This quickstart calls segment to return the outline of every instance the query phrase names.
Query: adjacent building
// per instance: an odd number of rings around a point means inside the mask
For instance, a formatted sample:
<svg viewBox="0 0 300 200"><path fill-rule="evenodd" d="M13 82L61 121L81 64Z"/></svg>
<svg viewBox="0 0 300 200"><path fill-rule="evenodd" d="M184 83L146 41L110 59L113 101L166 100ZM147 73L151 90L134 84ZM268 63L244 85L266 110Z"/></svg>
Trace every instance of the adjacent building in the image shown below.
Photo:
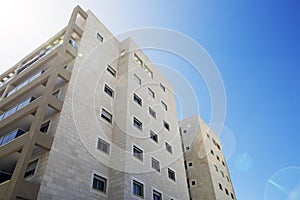
<svg viewBox="0 0 300 200"><path fill-rule="evenodd" d="M134 42L129 38L119 42L91 12L82 10L78 5L74 10L67 26L53 37L0 76L0 199L54 199L152 199L156 200L220 199L224 199L215 191L214 177L220 176L211 169L205 169L201 164L203 160L195 155L190 155L185 151L183 156L182 144L186 145L185 133L181 133L177 118L176 105L172 86ZM222 188L235 198L226 166L220 167L216 160L216 165L228 179L228 183L220 181ZM187 163L194 158L195 169L199 165L198 173L193 173L189 168L185 169L185 159ZM225 163L221 151L212 148L221 161ZM197 149L201 141L189 144L191 149ZM200 177L204 172L207 177L207 185ZM193 179L197 181L194 191L190 183ZM183 130L185 126L185 120L181 124Z"/></svg>
<svg viewBox="0 0 300 200"><path fill-rule="evenodd" d="M180 122L180 128L182 137L185 165L190 198L191 199L203 200L208 199L220 199L224 200L229 199L235 199L235 196L229 173L225 159L222 152L220 143L217 136L216 136L202 119L198 116L194 116L189 118L185 119Z"/></svg>

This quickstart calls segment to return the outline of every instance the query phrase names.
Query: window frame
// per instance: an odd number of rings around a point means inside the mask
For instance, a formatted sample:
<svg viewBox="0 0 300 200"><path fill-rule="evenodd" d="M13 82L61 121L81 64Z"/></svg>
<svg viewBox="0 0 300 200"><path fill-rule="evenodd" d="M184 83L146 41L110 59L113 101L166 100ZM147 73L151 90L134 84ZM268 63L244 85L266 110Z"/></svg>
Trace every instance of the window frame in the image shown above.
<svg viewBox="0 0 300 200"><path fill-rule="evenodd" d="M140 198L143 198L144 200L145 193L144 188L144 184L139 181L138 181L135 179L133 179L132 182L132 195L136 196ZM137 194L134 186L136 185L136 186L140 186L141 190L141 194Z"/></svg>
<svg viewBox="0 0 300 200"><path fill-rule="evenodd" d="M106 84L104 84L104 93L105 93L112 98L114 98L114 91L111 87Z"/></svg>
<svg viewBox="0 0 300 200"><path fill-rule="evenodd" d="M111 65L107 64L106 71L107 71L114 77L118 76L117 75L117 72Z"/></svg>
<svg viewBox="0 0 300 200"><path fill-rule="evenodd" d="M143 149L142 149L136 145L133 145L132 148L132 153L133 157L143 162L144 158L144 154L143 156L144 152ZM137 152L134 151L137 150Z"/></svg>
<svg viewBox="0 0 300 200"><path fill-rule="evenodd" d="M97 144L97 149L102 152L108 155L110 155L110 143L109 143L102 139L103 138L98 137ZM107 152L105 151L101 148L99 148L100 146L99 144L104 144L102 145L101 146L106 145L107 145Z"/></svg>
<svg viewBox="0 0 300 200"><path fill-rule="evenodd" d="M92 186L91 186L93 190L98 191L96 192L100 192L106 194L107 194L108 179L107 178L102 176L97 173L93 172L92 181ZM96 186L98 186L97 184L95 187L95 180L100 181L98 182L103 182L104 187L103 187L104 189L102 190Z"/></svg>
<svg viewBox="0 0 300 200"><path fill-rule="evenodd" d="M133 119L133 126L138 129L138 130L143 131L143 124L139 119L134 116ZM137 126L138 125L140 126Z"/></svg>
<svg viewBox="0 0 300 200"><path fill-rule="evenodd" d="M170 168L168 168L168 178L173 181L176 182L176 175L175 171Z"/></svg>
<svg viewBox="0 0 300 200"><path fill-rule="evenodd" d="M160 142L159 141L158 133L157 135L154 131L150 130L150 139L156 143ZM156 139L156 140L152 137L153 135Z"/></svg>
<svg viewBox="0 0 300 200"><path fill-rule="evenodd" d="M156 112L149 106L148 112L150 115L151 116L155 119L156 119Z"/></svg>
<svg viewBox="0 0 300 200"><path fill-rule="evenodd" d="M143 102L141 98L135 93L133 95L133 101L138 104L138 105L142 107Z"/></svg>
<svg viewBox="0 0 300 200"><path fill-rule="evenodd" d="M148 88L148 92L147 92L149 96L153 98L154 100L155 98L155 93L149 86Z"/></svg>
<svg viewBox="0 0 300 200"><path fill-rule="evenodd" d="M110 124L114 123L113 122L113 115L104 108L102 108L101 111L100 115L101 119L106 120L104 121ZM110 116L110 118L106 118L108 117L106 116L102 113L108 114L106 115Z"/></svg>

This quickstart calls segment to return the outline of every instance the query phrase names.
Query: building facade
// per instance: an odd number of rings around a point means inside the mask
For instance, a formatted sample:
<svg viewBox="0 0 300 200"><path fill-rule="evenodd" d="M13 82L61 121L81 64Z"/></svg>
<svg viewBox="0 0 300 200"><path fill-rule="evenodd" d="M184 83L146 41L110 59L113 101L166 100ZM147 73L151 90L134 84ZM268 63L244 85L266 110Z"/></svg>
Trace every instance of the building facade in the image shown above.
<svg viewBox="0 0 300 200"><path fill-rule="evenodd" d="M0 76L1 113L0 120L0 199L112 199L151 199L186 200L190 199L189 192L182 148L182 140L178 123L174 93L172 86L130 38L120 41L111 34L92 12L83 10L78 5L74 10L67 26L53 37Z"/></svg>
<svg viewBox="0 0 300 200"><path fill-rule="evenodd" d="M204 200L209 199L220 199L224 200L228 199L236 199L226 162L222 152L220 143L217 137L199 116L195 116L182 120L180 124L183 146L184 156L190 199Z"/></svg>

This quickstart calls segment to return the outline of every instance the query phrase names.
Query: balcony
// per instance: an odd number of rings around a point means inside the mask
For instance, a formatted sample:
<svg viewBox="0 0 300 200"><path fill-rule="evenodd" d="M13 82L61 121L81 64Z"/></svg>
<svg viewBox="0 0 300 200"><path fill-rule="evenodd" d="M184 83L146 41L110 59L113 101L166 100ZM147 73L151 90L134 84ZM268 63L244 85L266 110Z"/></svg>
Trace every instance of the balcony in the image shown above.
<svg viewBox="0 0 300 200"><path fill-rule="evenodd" d="M25 81L18 85L13 89L8 92L6 96L7 97L11 95L28 84L40 76L44 71L43 70L39 72L34 75Z"/></svg>
<svg viewBox="0 0 300 200"><path fill-rule="evenodd" d="M61 37L55 41L50 45L46 47L46 48L41 51L40 52L39 54L28 61L20 67L18 69L16 73L17 74L21 73L23 71L38 61L46 55L53 51L63 43L63 37Z"/></svg>
<svg viewBox="0 0 300 200"><path fill-rule="evenodd" d="M30 103L36 98L33 97L31 97L27 99L21 103L20 103L14 107L5 112L1 115L0 116L0 120L2 120L6 118L16 112L24 107Z"/></svg>
<svg viewBox="0 0 300 200"><path fill-rule="evenodd" d="M17 129L7 134L0 138L0 147L20 136L24 134L26 132L20 129Z"/></svg>

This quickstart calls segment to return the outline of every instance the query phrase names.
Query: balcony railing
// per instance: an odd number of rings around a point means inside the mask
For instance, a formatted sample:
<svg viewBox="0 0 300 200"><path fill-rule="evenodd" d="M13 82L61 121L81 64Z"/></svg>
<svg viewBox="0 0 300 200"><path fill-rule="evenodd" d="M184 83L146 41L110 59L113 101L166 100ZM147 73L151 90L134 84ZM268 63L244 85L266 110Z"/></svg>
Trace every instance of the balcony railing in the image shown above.
<svg viewBox="0 0 300 200"><path fill-rule="evenodd" d="M9 110L5 112L1 115L0 116L0 120L2 120L16 112L24 107L30 103L36 98L33 97L31 97L27 99L21 103L17 105Z"/></svg>
<svg viewBox="0 0 300 200"><path fill-rule="evenodd" d="M39 72L34 75L25 81L18 85L13 89L8 92L6 96L7 97L11 95L28 84L40 76L44 71L43 70Z"/></svg>
<svg viewBox="0 0 300 200"><path fill-rule="evenodd" d="M20 129L17 129L7 134L0 138L0 147L7 143L8 143L18 137L24 134L26 132Z"/></svg>
<svg viewBox="0 0 300 200"><path fill-rule="evenodd" d="M27 62L20 67L18 68L17 73L18 74L20 73L29 67L33 64L35 63L46 55L53 51L54 50L63 43L63 37L60 37L60 38L47 47L41 51L40 52L39 54Z"/></svg>

